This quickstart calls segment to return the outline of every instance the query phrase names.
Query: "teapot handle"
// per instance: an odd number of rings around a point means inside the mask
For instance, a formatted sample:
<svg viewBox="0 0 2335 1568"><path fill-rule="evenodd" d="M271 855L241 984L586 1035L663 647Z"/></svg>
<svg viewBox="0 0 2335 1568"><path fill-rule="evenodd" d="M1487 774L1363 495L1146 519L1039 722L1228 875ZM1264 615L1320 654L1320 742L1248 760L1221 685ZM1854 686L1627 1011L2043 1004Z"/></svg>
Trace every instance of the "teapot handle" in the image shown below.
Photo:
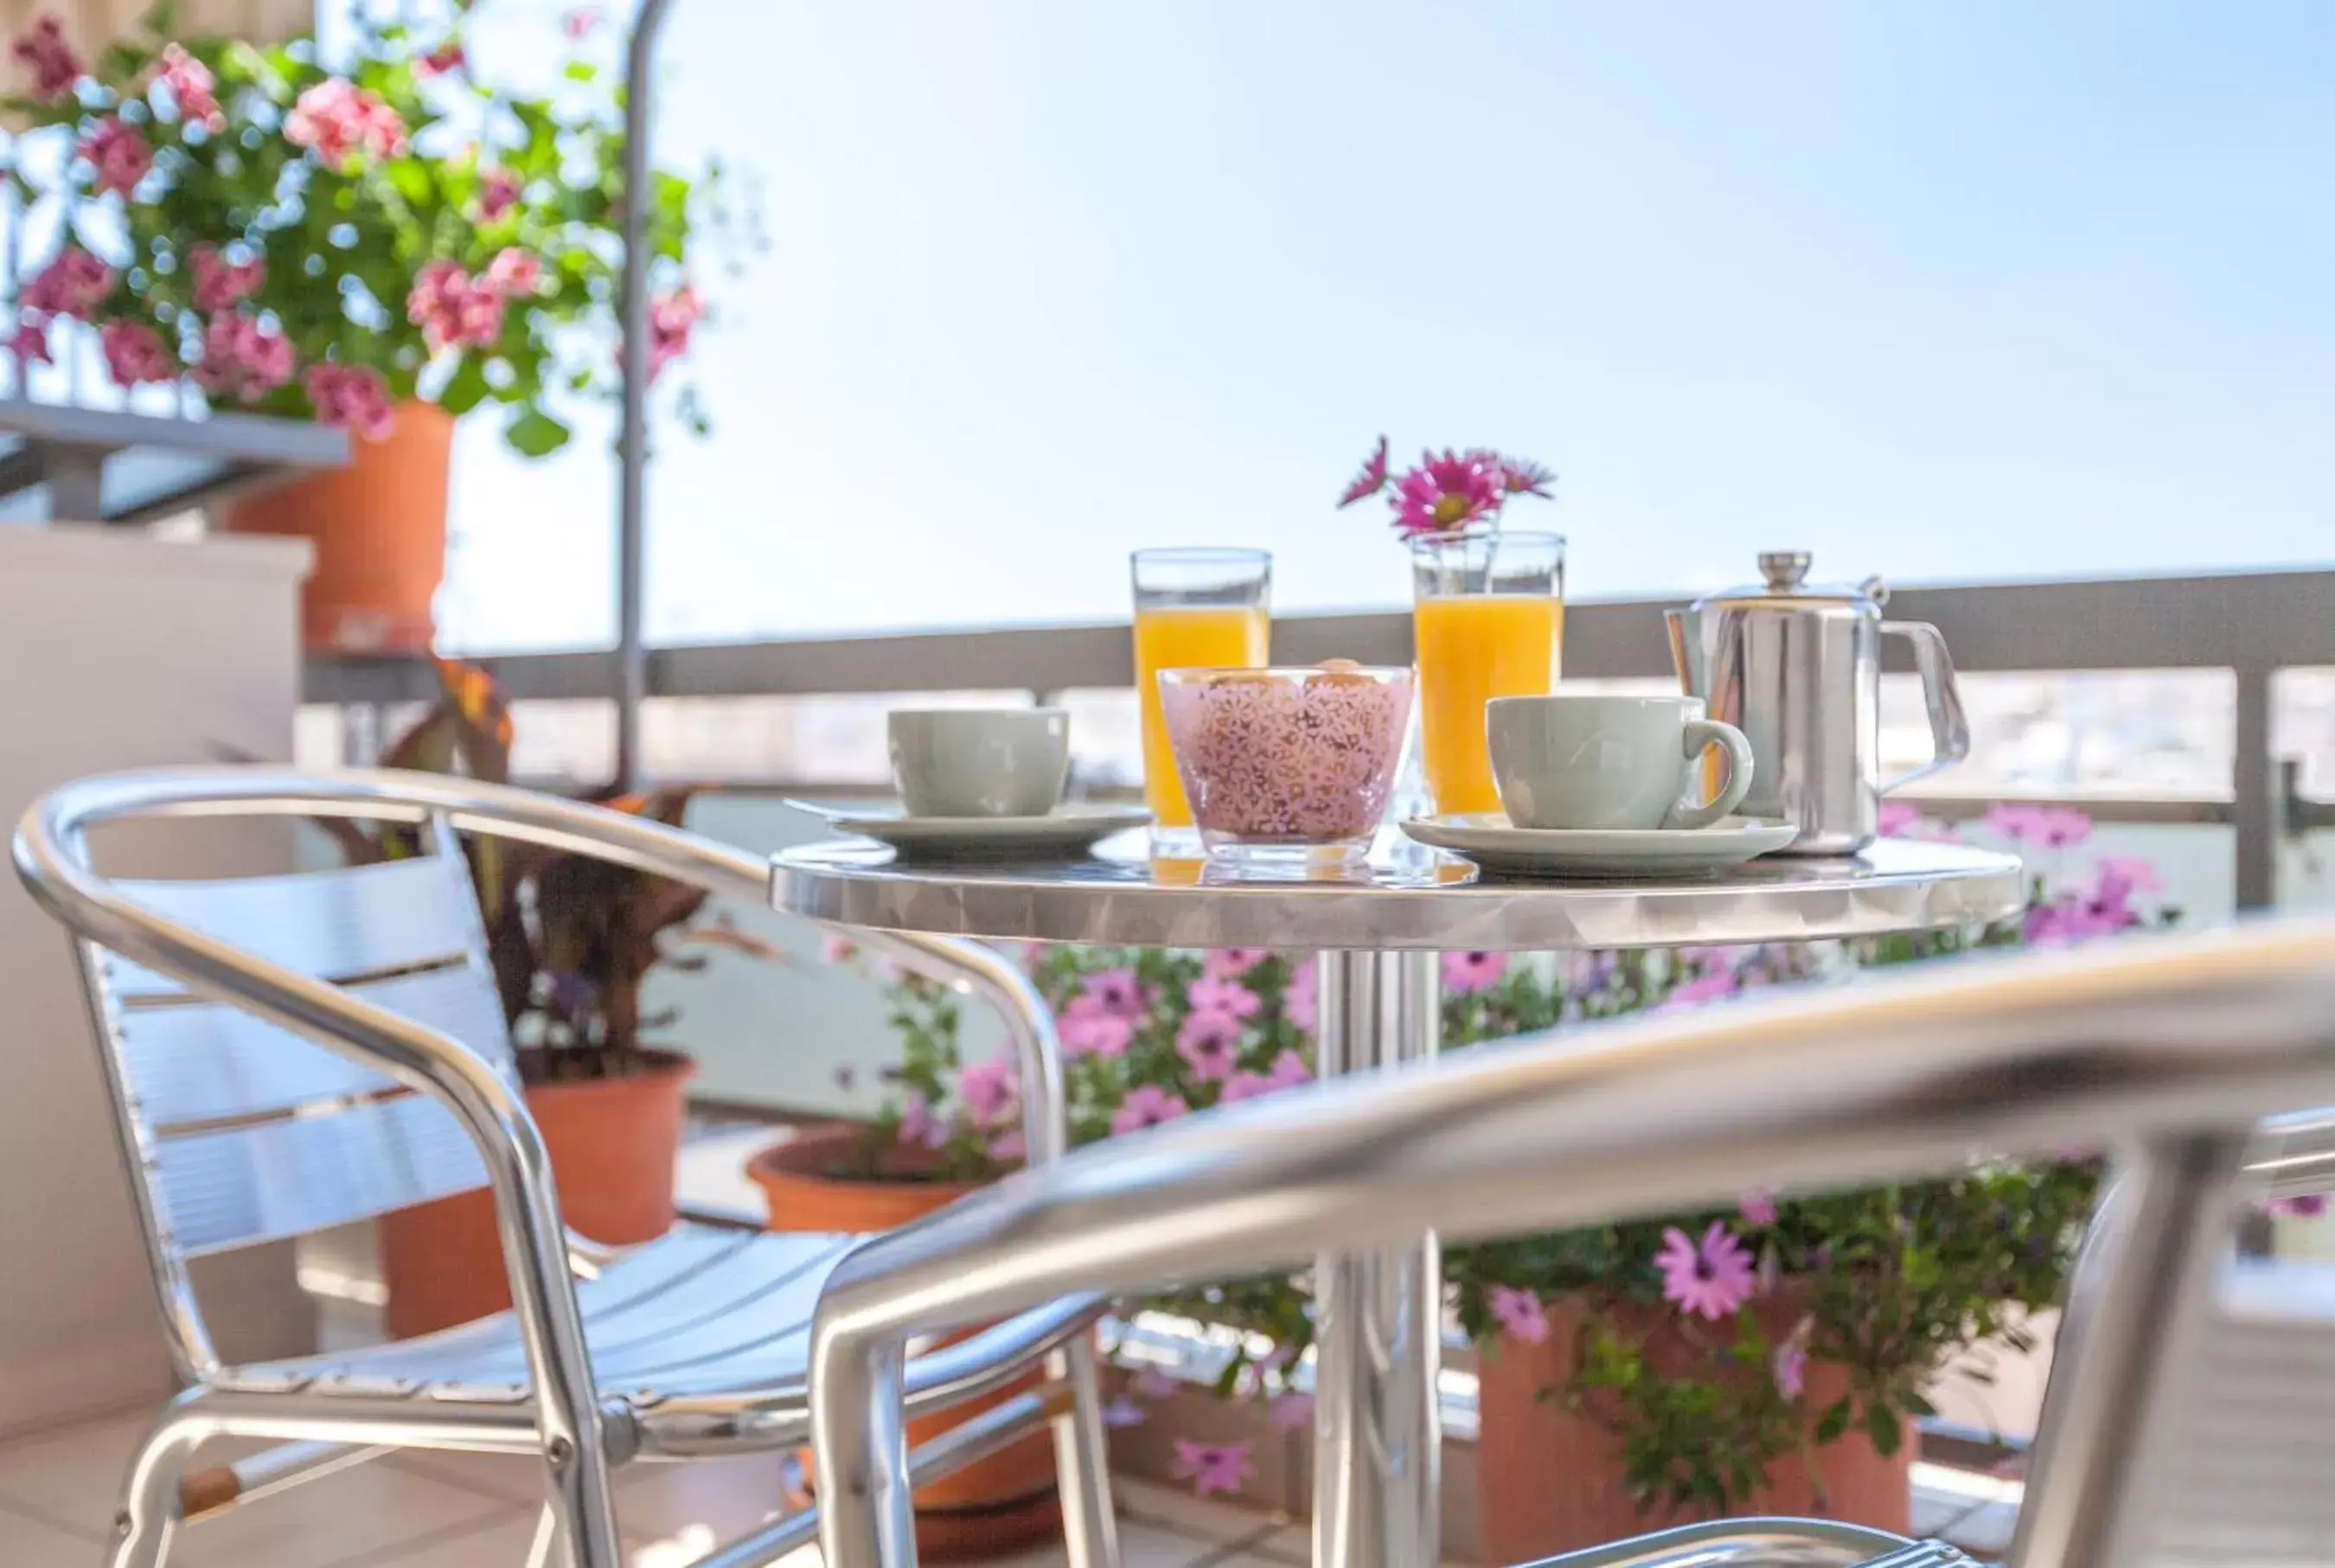
<svg viewBox="0 0 2335 1568"><path fill-rule="evenodd" d="M1952 660L1944 638L1933 625L1924 623L1883 621L1879 628L1882 634L1902 635L1910 640L1923 686L1924 700L1933 738L1933 756L1928 761L1885 779L1877 788L1884 794L1967 758L1971 745L1971 735Z"/></svg>

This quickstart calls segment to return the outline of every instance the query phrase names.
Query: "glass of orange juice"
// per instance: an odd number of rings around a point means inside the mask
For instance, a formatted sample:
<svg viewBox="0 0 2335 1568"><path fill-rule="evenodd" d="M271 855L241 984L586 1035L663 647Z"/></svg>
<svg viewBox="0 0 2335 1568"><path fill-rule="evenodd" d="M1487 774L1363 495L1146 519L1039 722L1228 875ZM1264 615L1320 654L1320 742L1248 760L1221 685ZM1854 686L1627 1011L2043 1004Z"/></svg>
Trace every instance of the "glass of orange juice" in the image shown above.
<svg viewBox="0 0 2335 1568"><path fill-rule="evenodd" d="M1565 539L1548 533L1473 530L1418 537L1412 542L1419 713L1426 777L1439 813L1490 812L1501 808L1490 768L1486 730L1486 704L1496 696L1545 694L1561 673Z"/></svg>
<svg viewBox="0 0 2335 1568"><path fill-rule="evenodd" d="M1131 556L1134 602L1133 641L1136 683L1139 699L1147 805L1153 815L1155 841L1187 841L1197 855L1198 843L1165 721L1157 674L1162 669L1263 667L1268 661L1271 554L1247 548L1186 547L1140 550Z"/></svg>

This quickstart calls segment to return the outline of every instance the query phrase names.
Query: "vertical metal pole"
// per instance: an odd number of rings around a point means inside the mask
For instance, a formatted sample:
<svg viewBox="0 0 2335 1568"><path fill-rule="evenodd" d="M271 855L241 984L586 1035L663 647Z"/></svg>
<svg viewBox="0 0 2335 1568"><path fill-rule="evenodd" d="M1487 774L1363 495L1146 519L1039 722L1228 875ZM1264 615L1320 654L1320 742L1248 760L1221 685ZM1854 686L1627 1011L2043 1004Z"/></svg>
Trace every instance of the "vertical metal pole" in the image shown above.
<svg viewBox="0 0 2335 1568"><path fill-rule="evenodd" d="M2279 846L2276 772L2272 757L2272 683L2274 672L2265 668L2242 666L2237 669L2233 785L2235 822L2235 906L2241 910L2268 908L2276 899L2276 860Z"/></svg>
<svg viewBox="0 0 2335 1568"><path fill-rule="evenodd" d="M1439 1562L1439 1371L1441 1290L1439 1244L1429 1235L1410 1245L1317 1259L1314 1273L1317 1345L1313 1562L1322 1568L1413 1568ZM1320 1073L1323 1078L1378 1070L1434 1055L1439 1042L1439 956L1433 953L1327 952L1321 954Z"/></svg>
<svg viewBox="0 0 2335 1568"><path fill-rule="evenodd" d="M646 653L643 633L647 384L649 368L648 286L649 138L655 48L672 0L641 0L627 44L620 324L624 348L619 442L620 479L617 519L617 672L615 783L627 790L639 784L641 708L646 693Z"/></svg>
<svg viewBox="0 0 2335 1568"><path fill-rule="evenodd" d="M2242 1135L2175 1139L2146 1147L2119 1166L2074 1282L2036 1443L2035 1462L2007 1563L2017 1568L2103 1568L2148 1556L2132 1534L2146 1493L2134 1467L2181 1418L2179 1376L2195 1352L2219 1262L2228 1249L2235 1212L2233 1195L2250 1137Z"/></svg>

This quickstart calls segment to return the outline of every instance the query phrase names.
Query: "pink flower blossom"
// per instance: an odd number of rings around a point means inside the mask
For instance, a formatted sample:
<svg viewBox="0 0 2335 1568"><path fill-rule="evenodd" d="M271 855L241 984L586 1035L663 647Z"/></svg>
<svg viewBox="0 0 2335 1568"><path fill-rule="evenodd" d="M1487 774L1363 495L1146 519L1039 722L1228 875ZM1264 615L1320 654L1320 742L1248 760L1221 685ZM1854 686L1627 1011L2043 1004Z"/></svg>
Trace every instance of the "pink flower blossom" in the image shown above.
<svg viewBox="0 0 2335 1568"><path fill-rule="evenodd" d="M13 42L10 53L15 60L30 67L34 76L32 96L47 102L66 97L87 69L65 39L62 20L51 13L36 15L28 30Z"/></svg>
<svg viewBox="0 0 2335 1568"><path fill-rule="evenodd" d="M460 40L449 40L429 53L416 59L413 69L416 77L426 79L455 70L466 63L466 52Z"/></svg>
<svg viewBox="0 0 2335 1568"><path fill-rule="evenodd" d="M19 302L24 308L45 315L83 318L113 291L116 273L86 250L69 246L24 285Z"/></svg>
<svg viewBox="0 0 2335 1568"><path fill-rule="evenodd" d="M388 402L386 382L379 372L366 366L344 366L327 361L310 365L302 382L322 425L354 430L366 439L377 440L386 437L394 423L394 414Z"/></svg>
<svg viewBox="0 0 2335 1568"><path fill-rule="evenodd" d="M704 314L703 303L692 288L684 286L651 303L649 314L650 341L650 377L653 381L666 364L683 356L688 350L693 329Z"/></svg>
<svg viewBox="0 0 2335 1568"><path fill-rule="evenodd" d="M992 1127L1007 1120L1019 1107L1018 1072L1012 1058L1001 1057L961 1070L956 1091L969 1119L978 1126Z"/></svg>
<svg viewBox="0 0 2335 1568"><path fill-rule="evenodd" d="M1375 448L1354 478L1340 497L1336 506L1342 508L1383 490L1389 479L1390 440L1385 435L1381 435Z"/></svg>
<svg viewBox="0 0 2335 1568"><path fill-rule="evenodd" d="M1881 801L1878 810L1878 832L1884 837L1907 837L1922 820L1922 814L1918 807L1909 802L1897 800Z"/></svg>
<svg viewBox="0 0 2335 1568"><path fill-rule="evenodd" d="M8 344L9 352L16 357L21 366L34 363L54 363L48 343L47 320L35 313L26 312L20 315Z"/></svg>
<svg viewBox="0 0 2335 1568"><path fill-rule="evenodd" d="M1132 1042L1136 1030L1135 1021L1123 1016L1096 1011L1071 1012L1060 1024L1060 1038L1066 1056L1075 1059L1091 1055L1109 1060L1122 1056Z"/></svg>
<svg viewBox="0 0 2335 1568"><path fill-rule="evenodd" d="M115 116L102 120L81 140L78 150L81 157L90 162L95 169L95 189L100 192L115 192L128 197L152 167L154 154L144 135Z"/></svg>
<svg viewBox="0 0 2335 1568"><path fill-rule="evenodd" d="M1071 1003L1072 1011L1090 1010L1122 1017L1135 1017L1147 1011L1147 997L1132 969L1119 968L1093 973L1083 978L1079 997Z"/></svg>
<svg viewBox="0 0 2335 1568"><path fill-rule="evenodd" d="M499 218L518 202L522 193L522 183L518 176L507 170L498 169L487 172L481 179L479 198L478 215L480 222L490 223Z"/></svg>
<svg viewBox="0 0 2335 1568"><path fill-rule="evenodd" d="M923 1094L912 1090L904 1097L896 1141L904 1145L938 1150L948 1141L949 1130L945 1122L935 1115Z"/></svg>
<svg viewBox="0 0 2335 1568"><path fill-rule="evenodd" d="M1148 1412L1123 1392L1102 1408L1100 1414L1105 1426L1113 1428L1128 1428L1144 1424L1148 1418Z"/></svg>
<svg viewBox="0 0 2335 1568"><path fill-rule="evenodd" d="M1129 1091L1112 1118L1111 1128L1114 1135L1123 1135L1164 1123L1187 1114L1190 1107L1183 1099L1152 1084L1138 1084Z"/></svg>
<svg viewBox="0 0 2335 1568"><path fill-rule="evenodd" d="M2268 1214L2285 1217L2313 1218L2320 1216L2328 1211L2330 1200L2326 1194L2305 1194L2270 1200L2264 1206Z"/></svg>
<svg viewBox="0 0 2335 1568"><path fill-rule="evenodd" d="M1736 994L1743 988L1740 977L1730 970L1720 969L1694 976L1674 987L1663 999L1656 1011L1689 1008Z"/></svg>
<svg viewBox="0 0 2335 1568"><path fill-rule="evenodd" d="M1488 1309L1506 1334L1522 1342L1537 1344L1545 1341L1549 1331L1549 1325L1544 1304L1534 1291L1494 1284L1489 1292Z"/></svg>
<svg viewBox="0 0 2335 1568"><path fill-rule="evenodd" d="M192 370L193 380L208 395L232 395L243 402L253 402L291 380L294 370L294 350L286 335L249 316L227 314L213 316L205 329L203 358Z"/></svg>
<svg viewBox="0 0 2335 1568"><path fill-rule="evenodd" d="M582 6L572 8L562 15L562 24L565 34L570 41L581 41L596 30L603 19L600 12L596 7Z"/></svg>
<svg viewBox="0 0 2335 1568"><path fill-rule="evenodd" d="M125 386L175 380L180 368L153 327L142 322L119 320L107 323L101 331L101 345L111 374L119 384Z"/></svg>
<svg viewBox="0 0 2335 1568"><path fill-rule="evenodd" d="M1749 1189L1739 1196L1739 1211L1745 1222L1757 1226L1768 1226L1777 1224L1778 1215L1773 1193L1763 1189Z"/></svg>
<svg viewBox="0 0 2335 1568"><path fill-rule="evenodd" d="M1174 1459L1171 1472L1176 1477L1191 1479L1196 1495L1204 1498L1216 1492L1238 1493L1245 1480L1256 1473L1251 1456L1253 1445L1247 1441L1214 1445L1179 1438L1174 1441Z"/></svg>
<svg viewBox="0 0 2335 1568"><path fill-rule="evenodd" d="M1210 980L1235 980L1251 971L1271 954L1267 949L1250 947L1211 949L1203 959L1203 974Z"/></svg>
<svg viewBox="0 0 2335 1568"><path fill-rule="evenodd" d="M532 295L539 285L542 268L538 256L533 252L511 246L501 250L493 257L484 276L484 284L507 298Z"/></svg>
<svg viewBox="0 0 2335 1568"><path fill-rule="evenodd" d="M1268 1402L1267 1419L1274 1431L1292 1433L1305 1430L1312 1425L1315 1408L1315 1397L1313 1393L1297 1390L1289 1390L1272 1397Z"/></svg>
<svg viewBox="0 0 2335 1568"><path fill-rule="evenodd" d="M214 133L226 130L227 119L215 95L216 79L209 68L176 43L164 48L157 81L168 88L181 122L199 122Z"/></svg>
<svg viewBox="0 0 2335 1568"><path fill-rule="evenodd" d="M839 933L830 931L823 934L821 947L821 961L832 964L849 963L857 956L857 949L850 940Z"/></svg>
<svg viewBox="0 0 2335 1568"><path fill-rule="evenodd" d="M1194 1012L1219 1012L1234 1019L1246 1019L1256 1015L1262 1009L1262 1000L1253 992L1233 980L1204 977L1191 982L1187 993L1188 1004Z"/></svg>
<svg viewBox="0 0 2335 1568"><path fill-rule="evenodd" d="M1555 471L1543 465L1528 460L1501 458L1497 453L1482 454L1491 459L1497 466L1503 489L1507 496L1528 495L1545 499L1552 498L1548 486L1555 480Z"/></svg>
<svg viewBox="0 0 2335 1568"><path fill-rule="evenodd" d="M1794 1338L1777 1349L1771 1359L1772 1374L1778 1392L1786 1400L1797 1400L1804 1391L1807 1357L1805 1345Z"/></svg>
<svg viewBox="0 0 2335 1568"><path fill-rule="evenodd" d="M227 311L257 291L266 279L265 257L256 256L248 262L237 263L225 260L216 246L199 243L189 253L196 308L207 314Z"/></svg>
<svg viewBox="0 0 2335 1568"><path fill-rule="evenodd" d="M1448 450L1439 456L1430 451L1422 453L1420 463L1396 481L1394 502L1397 529L1407 536L1455 532L1497 513L1505 496L1499 466L1481 453L1460 454Z"/></svg>
<svg viewBox="0 0 2335 1568"><path fill-rule="evenodd" d="M376 94L358 88L344 78L334 77L303 91L284 122L284 135L293 145L311 150L326 168L340 169L358 154L376 159L392 157L405 150L407 130L396 111Z"/></svg>
<svg viewBox="0 0 2335 1568"><path fill-rule="evenodd" d="M472 279L463 269L451 260L437 259L424 265L416 276L406 303L409 320L422 329L426 344L434 352L451 346L490 346L500 336L504 306L500 292L484 281Z"/></svg>
<svg viewBox="0 0 2335 1568"><path fill-rule="evenodd" d="M2136 892L2156 893L2163 892L2164 885L2154 863L2145 857L2125 854L2103 854L2096 861L2096 871L2101 889L2117 888L2122 895Z"/></svg>
<svg viewBox="0 0 2335 1568"><path fill-rule="evenodd" d="M1284 1048L1264 1074L1245 1071L1234 1074L1220 1092L1219 1103L1231 1103L1307 1083L1313 1080L1313 1070L1296 1050Z"/></svg>
<svg viewBox="0 0 2335 1568"><path fill-rule="evenodd" d="M2081 811L2056 807L2000 803L1988 809L1984 821L1990 828L2014 841L2033 843L2044 848L2061 848L2083 842L2092 832L2091 819Z"/></svg>
<svg viewBox="0 0 2335 1568"><path fill-rule="evenodd" d="M1712 1321L1735 1312L1755 1292L1753 1258L1720 1221L1713 1221L1699 1245L1675 1226L1664 1228L1664 1245L1653 1261L1663 1274L1662 1296L1685 1312L1697 1313Z"/></svg>
<svg viewBox="0 0 2335 1568"><path fill-rule="evenodd" d="M1207 1010L1188 1013L1178 1031L1176 1044L1177 1051L1188 1066L1195 1079L1205 1082L1226 1079L1234 1073L1243 1031L1239 1021L1226 1013Z"/></svg>
<svg viewBox="0 0 2335 1568"><path fill-rule="evenodd" d="M1507 960L1504 953L1475 951L1445 953L1440 959L1442 984L1446 992L1454 994L1475 994L1490 990L1498 983L1504 973Z"/></svg>
<svg viewBox="0 0 2335 1568"><path fill-rule="evenodd" d="M1284 1016L1293 1026L1309 1034L1316 1029L1318 1016L1319 980L1317 961L1309 955L1294 968L1284 989L1283 1004Z"/></svg>

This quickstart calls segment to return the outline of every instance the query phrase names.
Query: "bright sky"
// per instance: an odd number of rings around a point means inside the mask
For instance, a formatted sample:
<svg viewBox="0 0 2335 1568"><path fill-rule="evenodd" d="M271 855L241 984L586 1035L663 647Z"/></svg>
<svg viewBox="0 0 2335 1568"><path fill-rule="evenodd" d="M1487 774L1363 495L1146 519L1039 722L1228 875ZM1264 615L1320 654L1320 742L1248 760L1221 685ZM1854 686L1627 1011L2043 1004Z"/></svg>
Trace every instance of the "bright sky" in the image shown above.
<svg viewBox="0 0 2335 1568"><path fill-rule="evenodd" d="M1906 0L1641 5L1510 0L678 0L669 34L661 158L714 151L760 180L771 247L740 278L704 278L722 312L696 356L712 438L665 431L650 507L652 638L691 642L932 624L1071 621L1124 614L1126 551L1152 543L1252 543L1273 549L1281 608L1397 605L1408 580L1379 511L1336 514L1329 504L1370 442L1501 445L1560 470L1559 502L1511 518L1568 534L1576 595L1716 587L1748 577L1760 547L1812 547L1820 576L1967 579L2335 561L2335 6L2323 0ZM603 431L549 465L527 466L473 428L460 450L449 639L472 648L598 644L611 637L613 466ZM489 68L544 47L555 5L489 0L509 20L478 47Z"/></svg>

